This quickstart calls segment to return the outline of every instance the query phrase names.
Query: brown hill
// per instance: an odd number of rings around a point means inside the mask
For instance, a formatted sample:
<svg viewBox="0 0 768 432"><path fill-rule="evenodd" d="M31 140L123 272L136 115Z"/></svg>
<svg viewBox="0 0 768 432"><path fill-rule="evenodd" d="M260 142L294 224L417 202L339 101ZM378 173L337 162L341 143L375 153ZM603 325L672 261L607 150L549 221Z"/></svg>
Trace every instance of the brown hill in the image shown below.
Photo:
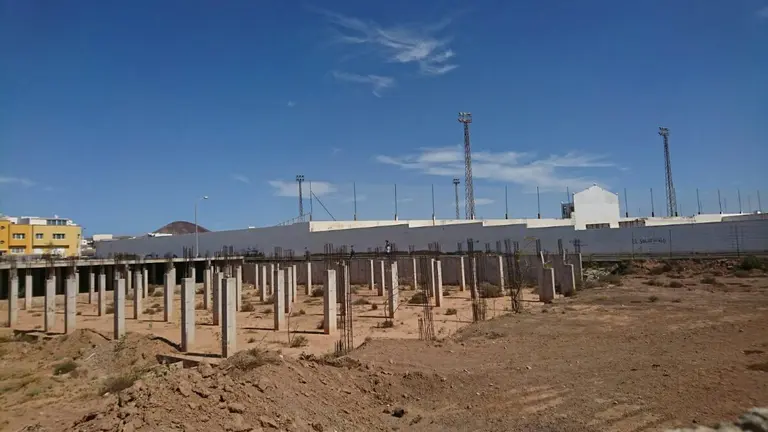
<svg viewBox="0 0 768 432"><path fill-rule="evenodd" d="M195 233L195 224L190 222L184 221L174 221L160 228L153 232L157 233L177 235L184 234ZM210 232L210 230L198 225L198 233Z"/></svg>

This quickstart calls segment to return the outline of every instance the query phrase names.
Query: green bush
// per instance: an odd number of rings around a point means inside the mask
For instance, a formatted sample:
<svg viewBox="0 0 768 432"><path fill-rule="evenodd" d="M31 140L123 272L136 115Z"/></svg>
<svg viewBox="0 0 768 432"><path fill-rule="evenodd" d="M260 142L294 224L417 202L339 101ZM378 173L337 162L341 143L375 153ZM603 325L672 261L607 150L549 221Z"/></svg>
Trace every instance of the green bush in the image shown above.
<svg viewBox="0 0 768 432"><path fill-rule="evenodd" d="M743 270L748 271L757 269L758 270L765 268L765 262L753 255L750 255L744 258L743 258L739 266Z"/></svg>

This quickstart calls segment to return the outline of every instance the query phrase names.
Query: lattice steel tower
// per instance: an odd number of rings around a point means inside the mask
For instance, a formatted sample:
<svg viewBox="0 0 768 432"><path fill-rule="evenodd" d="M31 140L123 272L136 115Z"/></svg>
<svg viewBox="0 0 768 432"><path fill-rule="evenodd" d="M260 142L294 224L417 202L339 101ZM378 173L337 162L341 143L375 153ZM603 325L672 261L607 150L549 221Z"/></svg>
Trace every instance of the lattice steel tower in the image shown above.
<svg viewBox="0 0 768 432"><path fill-rule="evenodd" d="M302 184L304 181L304 176L302 175L297 175L296 177L296 181L298 185L299 210L299 218L303 218L304 214L303 205L303 197Z"/></svg>
<svg viewBox="0 0 768 432"><path fill-rule="evenodd" d="M473 186L473 179L471 165L471 153L469 125L472 121L472 114L468 112L459 112L458 117L458 121L463 123L464 131L464 143L465 165L465 218L469 220L475 220L475 204Z"/></svg>
<svg viewBox="0 0 768 432"><path fill-rule="evenodd" d="M678 212L676 200L676 196L672 177L672 173L668 140L669 132L668 128L664 127L659 127L659 135L663 136L664 147L665 169L665 183L667 202L667 217L678 216Z"/></svg>
<svg viewBox="0 0 768 432"><path fill-rule="evenodd" d="M455 200L456 220L460 219L459 199L458 186L460 182L459 178L453 178L453 183L455 191Z"/></svg>

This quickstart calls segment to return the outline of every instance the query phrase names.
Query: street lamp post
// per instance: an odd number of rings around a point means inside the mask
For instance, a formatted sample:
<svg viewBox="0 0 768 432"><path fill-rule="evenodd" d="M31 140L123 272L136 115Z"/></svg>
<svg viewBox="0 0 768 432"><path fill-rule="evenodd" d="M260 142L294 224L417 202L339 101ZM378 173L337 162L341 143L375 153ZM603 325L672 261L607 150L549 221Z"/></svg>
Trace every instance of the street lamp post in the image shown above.
<svg viewBox="0 0 768 432"><path fill-rule="evenodd" d="M204 196L195 201L194 212L195 235L195 257L199 257L199 247L198 232L197 211L198 203L203 200L207 200L209 196Z"/></svg>

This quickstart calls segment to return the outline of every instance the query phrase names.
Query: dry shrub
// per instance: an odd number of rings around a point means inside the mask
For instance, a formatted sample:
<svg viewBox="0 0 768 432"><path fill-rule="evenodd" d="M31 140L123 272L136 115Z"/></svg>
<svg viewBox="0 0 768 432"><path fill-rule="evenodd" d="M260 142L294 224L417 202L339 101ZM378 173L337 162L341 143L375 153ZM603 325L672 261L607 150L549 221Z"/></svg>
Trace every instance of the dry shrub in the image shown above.
<svg viewBox="0 0 768 432"><path fill-rule="evenodd" d="M114 394L131 387L140 377L140 372L132 371L119 375L113 376L106 378L100 390L100 394L110 393Z"/></svg>
<svg viewBox="0 0 768 432"><path fill-rule="evenodd" d="M154 297L163 297L164 295L164 293L162 289L156 289L152 292L151 296Z"/></svg>
<svg viewBox="0 0 768 432"><path fill-rule="evenodd" d="M707 284L712 285L719 283L718 282L715 278L711 276L708 276L703 278L699 281L703 284Z"/></svg>
<svg viewBox="0 0 768 432"><path fill-rule="evenodd" d="M618 286L622 285L622 279L620 275L616 274L607 274L609 275L604 275L599 278L599 281L605 283L612 284Z"/></svg>
<svg viewBox="0 0 768 432"><path fill-rule="evenodd" d="M156 310L151 308L148 308L144 310L143 313L149 315L154 315L156 312Z"/></svg>
<svg viewBox="0 0 768 432"><path fill-rule="evenodd" d="M646 285L660 287L660 286L664 286L664 283L659 280L654 278L655 279L651 279L644 282Z"/></svg>
<svg viewBox="0 0 768 432"><path fill-rule="evenodd" d="M738 278L747 278L751 276L750 271L741 269L740 269L733 271L734 276Z"/></svg>
<svg viewBox="0 0 768 432"><path fill-rule="evenodd" d="M322 287L316 287L311 290L311 297L323 297L324 295L324 288Z"/></svg>
<svg viewBox="0 0 768 432"><path fill-rule="evenodd" d="M649 302L656 302L660 299L656 296L649 296L648 299Z"/></svg>
<svg viewBox="0 0 768 432"><path fill-rule="evenodd" d="M247 339L247 343L254 343L258 340L254 337L251 337Z"/></svg>
<svg viewBox="0 0 768 432"><path fill-rule="evenodd" d="M763 269L767 267L765 260L762 260L753 255L750 255L742 259L739 265L740 269L746 271Z"/></svg>
<svg viewBox="0 0 768 432"><path fill-rule="evenodd" d="M377 310L378 309L378 305L374 304L371 304L371 308L369 309L373 310Z"/></svg>
<svg viewBox="0 0 768 432"><path fill-rule="evenodd" d="M457 310L454 308L449 308L445 310L445 315L457 315Z"/></svg>
<svg viewBox="0 0 768 432"><path fill-rule="evenodd" d="M423 304L425 303L427 298L426 297L425 293L421 291L414 293L411 297L408 302L410 304Z"/></svg>
<svg viewBox="0 0 768 432"><path fill-rule="evenodd" d="M110 305L108 306L107 306L105 311L107 315L108 314L114 314L114 305Z"/></svg>
<svg viewBox="0 0 768 432"><path fill-rule="evenodd" d="M292 338L292 339L290 343L290 347L293 348L297 348L307 346L309 343L308 338L302 335L297 335Z"/></svg>
<svg viewBox="0 0 768 432"><path fill-rule="evenodd" d="M480 298L493 298L502 297L504 294L500 286L495 285L488 283L481 283L479 287Z"/></svg>
<svg viewBox="0 0 768 432"><path fill-rule="evenodd" d="M376 326L379 328L390 328L394 327L394 321L388 319L383 322L380 323Z"/></svg>
<svg viewBox="0 0 768 432"><path fill-rule="evenodd" d="M274 302L274 295L271 295L267 297L263 303L264 304L273 304Z"/></svg>
<svg viewBox="0 0 768 432"><path fill-rule="evenodd" d="M54 366L53 375L63 375L71 372L75 370L78 366L76 362L72 360L66 360L60 363L59 363Z"/></svg>
<svg viewBox="0 0 768 432"><path fill-rule="evenodd" d="M271 364L276 365L281 363L280 353L275 351L269 351L258 347L238 352L224 362L225 365L237 369L245 371L254 369L266 365Z"/></svg>
<svg viewBox="0 0 768 432"><path fill-rule="evenodd" d="M684 287L684 284L678 281L672 281L668 283L668 287L673 288L680 288Z"/></svg>
<svg viewBox="0 0 768 432"><path fill-rule="evenodd" d="M664 263L663 265L652 268L649 272L652 275L659 275L672 271L672 266L668 263Z"/></svg>
<svg viewBox="0 0 768 432"><path fill-rule="evenodd" d="M250 302L246 302L242 304L241 309L242 312L254 312L255 310L256 309L254 304Z"/></svg>
<svg viewBox="0 0 768 432"><path fill-rule="evenodd" d="M316 329L320 330L324 329L324 322L325 321L321 320L317 323L316 328Z"/></svg>
<svg viewBox="0 0 768 432"><path fill-rule="evenodd" d="M273 312L272 308L265 308L262 312L263 314L268 315L272 313Z"/></svg>
<svg viewBox="0 0 768 432"><path fill-rule="evenodd" d="M205 309L204 304L202 301L200 302L198 302L195 307L196 310L201 310Z"/></svg>
<svg viewBox="0 0 768 432"><path fill-rule="evenodd" d="M367 300L368 299L363 298L360 298L352 302L353 305L366 305L371 303Z"/></svg>

